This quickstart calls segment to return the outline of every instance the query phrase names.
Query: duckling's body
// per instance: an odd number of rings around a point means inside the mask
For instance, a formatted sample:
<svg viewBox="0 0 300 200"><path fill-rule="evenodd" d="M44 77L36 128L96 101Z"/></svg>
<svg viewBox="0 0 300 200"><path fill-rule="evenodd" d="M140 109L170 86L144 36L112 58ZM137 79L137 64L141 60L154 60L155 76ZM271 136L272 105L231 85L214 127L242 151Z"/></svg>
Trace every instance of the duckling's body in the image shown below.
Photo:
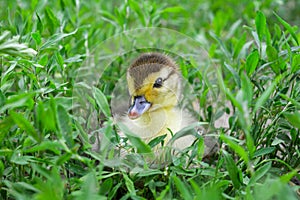
<svg viewBox="0 0 300 200"><path fill-rule="evenodd" d="M141 138L147 143L159 136L166 134L165 145L171 139L172 135L179 131L193 122L192 118L188 114L177 107L177 105L181 95L181 76L175 63L168 56L158 53L147 53L142 55L128 68L127 75L127 80L129 93L131 97L130 107L127 116L123 118L122 122L135 134ZM176 148L182 149L192 144L194 140L194 136L186 136L176 140L172 146Z"/></svg>
<svg viewBox="0 0 300 200"><path fill-rule="evenodd" d="M123 123L135 134L141 138L147 143L153 139L157 137L162 135L167 134L165 141L165 145L171 138L172 134L174 134L190 124L192 121L191 117L181 112L181 110L177 108L171 109L161 109L151 112L144 114L138 118L133 120L125 116ZM190 140L184 142L184 140L179 140L183 143L179 144L176 141L174 146L181 149L191 144Z"/></svg>

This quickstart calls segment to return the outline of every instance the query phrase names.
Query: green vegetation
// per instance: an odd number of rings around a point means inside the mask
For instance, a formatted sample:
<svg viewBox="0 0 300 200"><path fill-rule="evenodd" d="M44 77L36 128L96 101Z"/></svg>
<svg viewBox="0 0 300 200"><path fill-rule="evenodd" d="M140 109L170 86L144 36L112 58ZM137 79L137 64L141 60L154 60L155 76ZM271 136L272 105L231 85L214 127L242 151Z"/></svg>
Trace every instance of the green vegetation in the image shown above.
<svg viewBox="0 0 300 200"><path fill-rule="evenodd" d="M63 0L57 1L1 1L0 24L0 199L173 199L299 199L300 173L300 38L299 23L300 4L298 0L285 1L276 0L256 1L241 0L191 1L151 1L139 2L134 0L120 1L79 1ZM152 168L143 162L141 155L132 153L127 159L119 159L115 149L121 145L127 150L148 153L151 147L135 137L129 137L131 144L121 142L111 116L110 104L116 84L126 71L126 66L138 52L145 51L137 48L138 44L130 43L131 47L119 55L111 49L101 49L103 42L126 31L146 27L157 27L175 30L195 41L194 47L181 45L181 50L189 53L196 45L207 51L211 64L215 69L216 84L229 103L220 104L214 112L206 97L212 88L202 83L204 78L197 68L200 64L189 58L178 58L183 75L194 90L202 111L197 117L203 122L212 122L212 112L218 113L231 112L228 122L230 127L210 127L217 134L221 149L208 159L202 160L204 140L200 137L190 149L193 153L173 157L169 165L162 168ZM81 69L101 64L101 56L114 53L113 62L104 64L103 71L90 71L94 74L100 73L95 88L80 81ZM83 98L92 105L83 112L77 112L82 99L75 92L77 83L90 92ZM93 151L96 135L103 135L100 151ZM181 41L170 41L174 47ZM172 54L178 53L167 49L162 49ZM159 142L159 138L151 144Z"/></svg>

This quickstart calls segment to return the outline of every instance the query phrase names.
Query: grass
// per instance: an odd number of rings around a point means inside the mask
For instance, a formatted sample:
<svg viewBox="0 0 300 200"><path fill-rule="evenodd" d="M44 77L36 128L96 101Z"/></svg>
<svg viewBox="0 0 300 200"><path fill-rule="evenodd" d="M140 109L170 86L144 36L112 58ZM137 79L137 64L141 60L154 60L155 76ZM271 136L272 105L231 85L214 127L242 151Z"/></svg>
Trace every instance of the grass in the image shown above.
<svg viewBox="0 0 300 200"><path fill-rule="evenodd" d="M281 2L276 0L260 1L183 1L179 4L174 0L166 2L150 1L140 2L132 0L107 3L95 1L73 1L63 0L57 1L1 1L0 46L1 64L0 99L0 199L286 199L299 199L300 135L300 65L299 44L300 38L298 13L300 7L298 1ZM126 87L121 88L128 63L141 52L152 50L167 52L177 60L187 84L192 87L192 99L186 100L199 102L201 112L194 113L201 122L213 122L222 114L229 113L228 126L215 127L215 123L210 123L211 134L216 135L221 147L219 151L207 159L203 159L203 138L199 137L190 149L194 153L171 156L171 162L163 168L151 168L139 153L151 153L151 147L135 137L120 138L113 120L111 107L118 96ZM123 159L119 159L117 148L125 149L133 153ZM95 151L98 136L101 138L100 147ZM208 100L214 96L218 106ZM159 143L161 138L157 138L153 143ZM158 27L149 30L145 27ZM180 134L190 134L184 131Z"/></svg>

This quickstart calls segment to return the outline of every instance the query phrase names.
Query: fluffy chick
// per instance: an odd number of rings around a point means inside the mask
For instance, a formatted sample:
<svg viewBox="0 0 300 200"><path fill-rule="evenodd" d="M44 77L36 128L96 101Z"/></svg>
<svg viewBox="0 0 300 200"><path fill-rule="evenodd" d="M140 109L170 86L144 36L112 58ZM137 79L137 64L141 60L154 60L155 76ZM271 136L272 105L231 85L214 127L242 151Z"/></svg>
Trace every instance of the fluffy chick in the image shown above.
<svg viewBox="0 0 300 200"><path fill-rule="evenodd" d="M147 143L156 137L167 134L166 138L163 140L166 145L171 138L173 134L179 131L193 122L193 120L187 112L177 107L181 94L181 76L177 66L173 60L164 54L156 53L145 53L136 59L128 69L127 74L127 80L129 93L131 98L128 113L121 121L135 134L141 138ZM178 149L183 149L192 144L195 138L190 135L177 139L172 145L172 147Z"/></svg>

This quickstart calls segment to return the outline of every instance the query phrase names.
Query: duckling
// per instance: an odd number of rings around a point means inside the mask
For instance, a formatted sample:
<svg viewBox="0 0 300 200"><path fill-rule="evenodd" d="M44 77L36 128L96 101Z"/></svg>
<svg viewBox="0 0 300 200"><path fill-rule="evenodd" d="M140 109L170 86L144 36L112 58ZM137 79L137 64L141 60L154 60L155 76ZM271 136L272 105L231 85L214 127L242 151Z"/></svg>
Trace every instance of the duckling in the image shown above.
<svg viewBox="0 0 300 200"><path fill-rule="evenodd" d="M127 115L122 120L123 124L127 126L131 131L142 139L146 143L159 136L167 134L164 140L164 144L168 143L172 136L174 134L195 121L193 119L188 113L177 107L181 96L181 82L182 78L178 68L174 61L169 57L160 53L144 53L134 61L127 71L127 81L130 98L130 104ZM191 145L195 138L191 134L178 139L172 144L172 148L183 149Z"/></svg>

